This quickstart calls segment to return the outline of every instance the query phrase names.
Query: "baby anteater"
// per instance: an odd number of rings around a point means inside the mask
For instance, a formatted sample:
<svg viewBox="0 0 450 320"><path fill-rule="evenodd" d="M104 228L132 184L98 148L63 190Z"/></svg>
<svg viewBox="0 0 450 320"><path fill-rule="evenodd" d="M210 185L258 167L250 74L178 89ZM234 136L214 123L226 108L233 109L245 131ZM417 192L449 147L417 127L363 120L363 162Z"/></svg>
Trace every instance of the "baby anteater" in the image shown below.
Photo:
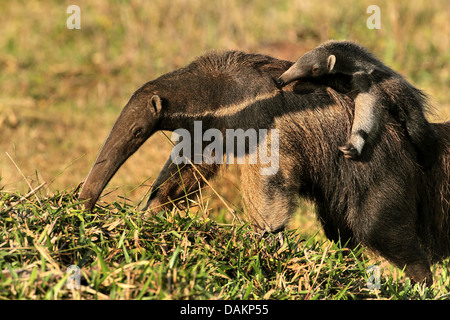
<svg viewBox="0 0 450 320"><path fill-rule="evenodd" d="M399 74L384 64L365 48L351 41L328 41L306 53L278 79L278 85L283 86L295 80L316 78L320 80L341 75L348 76L350 83L350 93L355 93L355 113L350 138L344 146L339 147L346 158L355 159L359 157L366 142L374 139L381 125L381 113L386 109L397 118L404 127L411 141L417 150L418 162L425 167L429 167L433 161L436 149L436 135L431 126L425 117L425 113L429 108L426 95L412 85Z"/></svg>

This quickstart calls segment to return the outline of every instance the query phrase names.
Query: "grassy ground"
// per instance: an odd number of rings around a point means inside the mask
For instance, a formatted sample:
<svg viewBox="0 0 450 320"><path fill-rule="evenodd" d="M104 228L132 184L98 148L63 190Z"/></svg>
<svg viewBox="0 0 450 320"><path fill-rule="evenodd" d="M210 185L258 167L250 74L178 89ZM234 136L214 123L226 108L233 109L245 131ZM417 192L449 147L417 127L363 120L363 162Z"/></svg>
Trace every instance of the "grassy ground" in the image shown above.
<svg viewBox="0 0 450 320"><path fill-rule="evenodd" d="M369 290L367 286L370 276L365 270L374 263L362 248L351 251L317 236L305 237L293 231L286 231L278 235L257 236L247 225L238 223L222 224L210 219L203 209L194 214L177 212L163 212L146 220L132 207L116 202L90 213L78 210L72 193L58 193L49 198L32 195L27 199L12 195L3 194L1 202L0 229L0 299L219 299L224 300L249 299L449 299L449 286L448 263L434 268L435 284L431 289L411 285L401 274L397 280L391 274L382 276L380 290ZM71 289L66 285L70 275L67 271L72 264L80 268L80 289Z"/></svg>
<svg viewBox="0 0 450 320"><path fill-rule="evenodd" d="M377 1L381 11L381 30L369 30L366 26L367 8L373 1L357 1L350 5L345 1L251 1L237 0L217 1L156 0L152 1L78 1L81 11L81 30L66 29L67 9L72 1L4 1L0 3L0 151L0 244L0 298L187 298L322 298L384 298L388 299L417 298L446 298L448 294L447 264L435 267L436 289L427 291L412 288L403 278L402 273L369 253L361 251L350 253L326 241L314 219L314 206L303 202L289 226L296 231L283 234L285 248L275 239L256 240L247 227L232 223L232 217L213 193L203 199L207 209L200 209L195 216L180 217L178 212L164 214L149 220L142 220L133 208L141 201L169 154L170 145L162 134L155 135L121 168L108 187L103 202L104 208L92 215L78 211L71 193L85 177L116 117L132 93L145 82L183 65L210 49L236 49L266 53L282 58L294 60L305 51L328 39L351 39L362 43L432 97L436 110L430 120L443 122L450 116L450 24L450 3L445 0L408 2ZM237 169L233 169L212 185L239 212L241 204ZM372 263L380 265L385 272L380 293L365 290L366 269ZM83 291L69 291L65 285L65 270L71 263L81 266ZM22 196L38 188L36 194L19 201Z"/></svg>

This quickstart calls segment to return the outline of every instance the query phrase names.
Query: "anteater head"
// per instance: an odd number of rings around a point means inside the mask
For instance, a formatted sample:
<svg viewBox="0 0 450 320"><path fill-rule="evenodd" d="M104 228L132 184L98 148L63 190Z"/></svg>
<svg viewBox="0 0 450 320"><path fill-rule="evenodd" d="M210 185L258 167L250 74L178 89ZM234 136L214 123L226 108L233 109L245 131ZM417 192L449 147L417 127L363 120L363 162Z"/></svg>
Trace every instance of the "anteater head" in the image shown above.
<svg viewBox="0 0 450 320"><path fill-rule="evenodd" d="M306 53L298 59L296 63L289 68L286 72L281 75L277 81L278 85L283 86L295 80L306 78L319 77L333 72L336 61L335 55L331 54L323 48L319 47Z"/></svg>
<svg viewBox="0 0 450 320"><path fill-rule="evenodd" d="M130 99L120 114L102 147L93 165L80 193L80 200L85 200L85 208L89 210L93 208L104 188L119 168L155 131L158 125L163 104L163 101L158 94L149 89L152 87L147 85L136 92Z"/></svg>

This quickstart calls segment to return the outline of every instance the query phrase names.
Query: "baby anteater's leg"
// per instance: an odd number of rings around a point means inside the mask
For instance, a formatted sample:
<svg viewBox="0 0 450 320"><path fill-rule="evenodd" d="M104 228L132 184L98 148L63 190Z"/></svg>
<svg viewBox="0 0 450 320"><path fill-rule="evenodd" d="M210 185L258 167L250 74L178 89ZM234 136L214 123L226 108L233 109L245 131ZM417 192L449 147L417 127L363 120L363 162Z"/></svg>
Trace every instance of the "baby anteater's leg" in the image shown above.
<svg viewBox="0 0 450 320"><path fill-rule="evenodd" d="M381 108L377 104L379 103L374 95L370 92L359 93L355 100L355 113L350 138L347 143L339 148L346 158L355 159L360 156L366 143L375 133L379 125Z"/></svg>

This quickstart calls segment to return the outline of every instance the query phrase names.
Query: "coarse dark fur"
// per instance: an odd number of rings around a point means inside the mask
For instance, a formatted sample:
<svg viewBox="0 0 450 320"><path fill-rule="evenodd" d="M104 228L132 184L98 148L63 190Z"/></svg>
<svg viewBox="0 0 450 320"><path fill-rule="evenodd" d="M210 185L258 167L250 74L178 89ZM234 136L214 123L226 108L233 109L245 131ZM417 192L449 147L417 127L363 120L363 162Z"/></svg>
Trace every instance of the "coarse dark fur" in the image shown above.
<svg viewBox="0 0 450 320"><path fill-rule="evenodd" d="M438 135L437 160L428 171L423 172L416 162L416 152L399 122L388 113L383 114L382 129L378 137L361 157L361 161L346 161L338 151L338 146L345 142L353 120L354 104L349 97L321 84L310 82L301 82L281 90L276 86L276 79L293 64L262 55L234 52L213 52L200 57L186 67L164 75L146 84L136 91L119 116L103 146L85 182L80 195L87 209L92 209L107 183L126 159L134 152L156 131L183 128L192 132L194 120L203 120L203 129L216 128L224 131L228 128L279 129L279 171L273 175L261 175L259 164L241 164L241 185L246 211L255 229L261 232L274 232L285 227L296 207L298 196L310 199L316 204L318 217L328 238L353 246L360 243L375 251L401 268L406 266L406 274L415 281L432 281L430 265L450 255L450 220L449 216L450 188L450 123L432 124ZM176 200L195 196L195 192L218 173L220 164L185 165L178 169L169 158L156 181L146 208L149 212L171 207Z"/></svg>
<svg viewBox="0 0 450 320"><path fill-rule="evenodd" d="M350 86L349 93L353 95L356 104L354 121L350 137L345 146L339 147L346 157L354 159L358 158L366 141L375 139L379 131L383 109L389 110L406 129L407 133L417 149L419 162L426 168L430 167L436 156L436 135L432 127L426 119L425 114L430 109L427 97L423 92L412 85L398 73L388 67L365 48L351 41L328 41L301 56L296 63L277 79L280 85L284 85L295 80L303 79L318 78L325 83L337 75L347 75Z"/></svg>

